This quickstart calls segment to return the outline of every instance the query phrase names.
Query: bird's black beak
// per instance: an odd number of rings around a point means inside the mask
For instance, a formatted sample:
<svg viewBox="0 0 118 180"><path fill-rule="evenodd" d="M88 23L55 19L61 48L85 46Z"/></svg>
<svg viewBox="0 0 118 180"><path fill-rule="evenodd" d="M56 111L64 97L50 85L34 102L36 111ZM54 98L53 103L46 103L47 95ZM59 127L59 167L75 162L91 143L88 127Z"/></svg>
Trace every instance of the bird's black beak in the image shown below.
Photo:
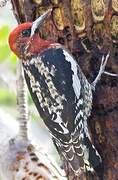
<svg viewBox="0 0 118 180"><path fill-rule="evenodd" d="M50 13L51 13L52 9L50 9L47 11L37 19L33 22L31 29L31 33L30 37L32 37L35 33L36 29L40 27L41 24L42 26L42 24L46 18L47 18Z"/></svg>

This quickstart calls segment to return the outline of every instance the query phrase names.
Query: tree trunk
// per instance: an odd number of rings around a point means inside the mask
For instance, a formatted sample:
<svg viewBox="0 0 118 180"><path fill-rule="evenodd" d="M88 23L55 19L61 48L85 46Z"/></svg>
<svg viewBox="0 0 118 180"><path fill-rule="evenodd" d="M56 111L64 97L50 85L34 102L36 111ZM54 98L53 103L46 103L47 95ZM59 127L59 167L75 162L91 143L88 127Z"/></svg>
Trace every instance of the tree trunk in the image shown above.
<svg viewBox="0 0 118 180"><path fill-rule="evenodd" d="M16 17L19 23L27 21L32 21L41 14L49 8L53 8L51 17L42 27L41 32L43 36L49 39L52 39L62 44L68 48L72 53L75 57L81 68L89 81L92 82L95 78L100 66L102 55L106 55L110 51L110 56L108 64L106 69L110 72L118 72L118 67L117 63L118 57L118 4L117 0L74 0L49 0L39 0L41 1L33 0L11 0L13 6L13 10ZM93 108L91 116L88 122L91 132L92 140L99 152L102 157L104 166L103 172L99 169L97 170L99 175L103 174L103 179L108 180L118 180L118 142L117 138L118 132L118 125L117 121L118 113L118 78L108 76L104 75L99 83L96 88L96 90L93 94ZM97 174L92 177L86 175L86 176L82 174L79 178L75 177L69 170L68 168L65 168L68 173L68 178L72 180L73 179L97 179Z"/></svg>

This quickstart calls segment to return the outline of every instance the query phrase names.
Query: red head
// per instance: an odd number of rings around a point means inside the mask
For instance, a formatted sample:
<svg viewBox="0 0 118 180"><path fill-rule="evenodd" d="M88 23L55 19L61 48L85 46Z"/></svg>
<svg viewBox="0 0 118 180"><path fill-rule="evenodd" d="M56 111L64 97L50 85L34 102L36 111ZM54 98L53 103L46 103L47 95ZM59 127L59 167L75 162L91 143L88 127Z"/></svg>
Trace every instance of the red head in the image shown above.
<svg viewBox="0 0 118 180"><path fill-rule="evenodd" d="M50 10L48 11L37 19L37 20L32 23L33 22L28 22L21 24L17 27L10 33L9 39L9 43L11 50L20 58L24 58L24 60L26 56L30 56L37 53L41 53L39 52L50 45L48 44L52 44L50 43L52 42L44 40L40 38L39 33L36 32L36 30L43 22L48 15L50 11Z"/></svg>

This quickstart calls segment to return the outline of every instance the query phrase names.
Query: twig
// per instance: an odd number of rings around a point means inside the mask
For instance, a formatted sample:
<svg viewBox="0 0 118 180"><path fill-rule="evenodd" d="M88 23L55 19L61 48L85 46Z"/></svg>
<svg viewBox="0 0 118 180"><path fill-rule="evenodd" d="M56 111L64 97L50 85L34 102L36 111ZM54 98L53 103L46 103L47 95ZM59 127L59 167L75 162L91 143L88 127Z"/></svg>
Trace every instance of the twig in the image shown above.
<svg viewBox="0 0 118 180"><path fill-rule="evenodd" d="M93 82L91 84L92 89L95 90L96 85L101 78L102 74L105 72L105 68L108 60L109 58L109 54L110 56L109 52L106 57L102 56L102 63L101 61L100 69L97 76Z"/></svg>
<svg viewBox="0 0 118 180"><path fill-rule="evenodd" d="M28 139L27 134L27 130L28 114L27 99L27 97L26 86L24 78L24 74L23 72L22 65L21 61L19 61L17 69L17 97L18 111L19 115L18 113L19 129L19 136L24 139L26 140Z"/></svg>
<svg viewBox="0 0 118 180"><path fill-rule="evenodd" d="M1 8L5 6L6 6L6 5L9 0L4 0L0 1L0 8Z"/></svg>

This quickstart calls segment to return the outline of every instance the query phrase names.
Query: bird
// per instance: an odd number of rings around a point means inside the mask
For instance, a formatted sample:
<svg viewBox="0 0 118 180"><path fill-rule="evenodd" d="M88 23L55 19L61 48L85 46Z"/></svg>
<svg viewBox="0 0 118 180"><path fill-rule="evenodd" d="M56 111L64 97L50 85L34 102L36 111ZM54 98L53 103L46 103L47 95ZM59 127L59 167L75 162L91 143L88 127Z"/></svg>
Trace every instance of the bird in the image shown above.
<svg viewBox="0 0 118 180"><path fill-rule="evenodd" d="M39 31L38 31L51 12L50 8L49 10L39 17L33 22L26 22L19 25L10 33L9 38L9 45L12 51L21 59L24 71L24 74L28 88L34 103L40 115L48 129L50 133L58 151L64 158L68 163L70 167L75 174L79 174L84 171L89 171L93 172L98 165L102 164L102 159L100 155L91 140L88 128L88 119L91 113L93 97L92 91L96 89L95 88L97 83L104 71L107 61L109 57L109 52L106 57L104 56L102 57L102 61L98 75L93 83L89 83L70 51L60 44L53 41L54 40L43 39Z"/></svg>

